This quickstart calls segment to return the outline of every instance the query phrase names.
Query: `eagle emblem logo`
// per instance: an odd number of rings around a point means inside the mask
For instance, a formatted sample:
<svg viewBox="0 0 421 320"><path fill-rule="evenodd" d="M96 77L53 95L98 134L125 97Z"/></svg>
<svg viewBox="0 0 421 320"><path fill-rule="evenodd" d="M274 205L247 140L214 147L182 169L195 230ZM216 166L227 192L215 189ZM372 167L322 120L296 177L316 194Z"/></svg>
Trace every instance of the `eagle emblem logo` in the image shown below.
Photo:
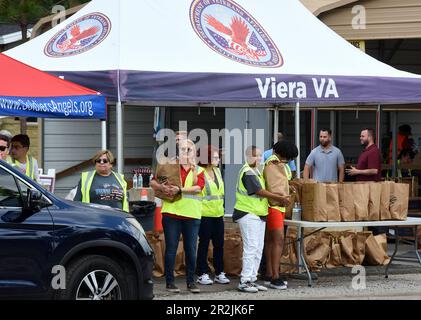
<svg viewBox="0 0 421 320"><path fill-rule="evenodd" d="M63 57L76 55L87 51L96 46L106 38L110 31L111 27L111 23L108 17L100 13L90 13L92 14L85 15L76 20L54 35L50 41L45 46L44 52L47 56L54 57Z"/></svg>
<svg viewBox="0 0 421 320"><path fill-rule="evenodd" d="M276 68L282 66L284 62L281 54L279 50L268 34L258 22L243 8L231 0L194 0L191 5L190 10L190 18L193 28L198 36L212 49L218 53L232 60L245 64L258 67Z"/></svg>

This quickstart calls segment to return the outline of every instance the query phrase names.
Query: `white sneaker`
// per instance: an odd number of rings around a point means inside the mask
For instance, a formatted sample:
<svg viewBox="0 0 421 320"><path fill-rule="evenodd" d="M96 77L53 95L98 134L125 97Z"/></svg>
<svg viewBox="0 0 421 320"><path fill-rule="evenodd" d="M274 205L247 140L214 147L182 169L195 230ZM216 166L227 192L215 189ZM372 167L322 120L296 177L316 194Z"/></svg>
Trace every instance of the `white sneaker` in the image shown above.
<svg viewBox="0 0 421 320"><path fill-rule="evenodd" d="M213 282L210 278L208 274L204 273L203 275L198 277L197 282L202 285L209 285L213 284Z"/></svg>
<svg viewBox="0 0 421 320"><path fill-rule="evenodd" d="M258 292L258 289L252 285L252 283L248 281L243 283L240 282L238 286L238 290L243 292L256 293Z"/></svg>
<svg viewBox="0 0 421 320"><path fill-rule="evenodd" d="M229 284L230 282L230 280L226 277L224 272L222 272L218 275L214 277L216 278L213 280L217 283L224 284Z"/></svg>
<svg viewBox="0 0 421 320"><path fill-rule="evenodd" d="M250 284L254 287L259 291L268 291L268 288L259 284L255 282L253 282Z"/></svg>

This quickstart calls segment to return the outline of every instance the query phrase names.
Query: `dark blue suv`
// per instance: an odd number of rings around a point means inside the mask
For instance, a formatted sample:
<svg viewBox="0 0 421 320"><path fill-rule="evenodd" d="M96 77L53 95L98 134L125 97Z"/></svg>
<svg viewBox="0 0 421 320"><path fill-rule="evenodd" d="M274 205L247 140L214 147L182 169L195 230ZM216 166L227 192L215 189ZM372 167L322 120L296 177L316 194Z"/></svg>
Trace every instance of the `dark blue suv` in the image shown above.
<svg viewBox="0 0 421 320"><path fill-rule="evenodd" d="M154 260L153 252L146 239L144 230L133 216L124 212L107 207L63 200L50 193L3 161L0 161L0 298L73 299L92 300L137 299L153 299L152 269Z"/></svg>

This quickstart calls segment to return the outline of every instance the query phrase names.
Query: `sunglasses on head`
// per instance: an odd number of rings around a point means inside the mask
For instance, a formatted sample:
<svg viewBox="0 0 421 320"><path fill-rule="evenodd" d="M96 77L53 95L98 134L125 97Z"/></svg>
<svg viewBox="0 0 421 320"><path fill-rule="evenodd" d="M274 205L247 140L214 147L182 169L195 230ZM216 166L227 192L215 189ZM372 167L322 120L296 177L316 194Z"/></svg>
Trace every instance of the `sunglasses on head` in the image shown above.
<svg viewBox="0 0 421 320"><path fill-rule="evenodd" d="M107 159L99 159L95 160L95 163L102 164L110 163L109 162L109 160Z"/></svg>
<svg viewBox="0 0 421 320"><path fill-rule="evenodd" d="M8 149L8 147L6 146L0 146L0 151L2 152Z"/></svg>

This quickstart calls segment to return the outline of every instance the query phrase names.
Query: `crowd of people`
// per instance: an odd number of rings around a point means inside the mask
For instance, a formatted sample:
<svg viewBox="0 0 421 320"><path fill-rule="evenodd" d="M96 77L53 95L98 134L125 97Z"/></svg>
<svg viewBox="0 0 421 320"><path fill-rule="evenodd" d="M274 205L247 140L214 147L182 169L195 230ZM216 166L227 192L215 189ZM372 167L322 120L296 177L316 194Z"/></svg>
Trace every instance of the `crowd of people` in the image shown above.
<svg viewBox="0 0 421 320"><path fill-rule="evenodd" d="M197 150L194 142L188 139L186 132L179 132L176 137L177 160L179 165L181 185L172 185L155 177L149 182L152 189L168 197L163 199L162 214L162 222L165 239L165 263L166 289L171 292L180 292L179 288L175 285L174 272L177 249L181 234L185 253L187 289L195 294L201 291L197 285L226 284L231 282L224 272L224 180L220 170L220 151L217 147L210 145ZM287 289L287 281L279 274L279 269L285 231L284 222L286 209L291 203L289 192L289 182L295 175L297 170L294 160L299 153L295 144L286 140L280 132L271 149L264 151L255 146L249 146L245 151L245 162L238 174L235 196L235 204L231 219L239 225L243 246L241 279L237 290L252 293L269 290L266 287L282 290ZM358 181L381 181L382 168L381 154L375 142L374 131L368 128L361 130L360 142L363 149L355 166L346 166L341 150L332 144L332 133L329 128L320 129L319 136L320 145L311 151L304 164L303 179L313 179L319 182L344 182L346 176L353 177ZM110 206L129 212L127 185L123 175L113 171L114 156L109 150L103 150L96 153L92 160L95 170L82 173L72 200ZM38 162L28 154L30 143L28 136L20 134L12 137L0 131L0 157L34 180L38 180ZM408 139L408 128L400 126L400 134L404 131L406 139L398 136L399 163L409 163L413 156ZM215 277L211 278L208 265L208 250L211 241L213 246L213 266L215 270ZM263 284L258 283L258 271L262 272ZM169 199L177 195L179 200L173 201ZM260 269L263 257L265 269Z"/></svg>

